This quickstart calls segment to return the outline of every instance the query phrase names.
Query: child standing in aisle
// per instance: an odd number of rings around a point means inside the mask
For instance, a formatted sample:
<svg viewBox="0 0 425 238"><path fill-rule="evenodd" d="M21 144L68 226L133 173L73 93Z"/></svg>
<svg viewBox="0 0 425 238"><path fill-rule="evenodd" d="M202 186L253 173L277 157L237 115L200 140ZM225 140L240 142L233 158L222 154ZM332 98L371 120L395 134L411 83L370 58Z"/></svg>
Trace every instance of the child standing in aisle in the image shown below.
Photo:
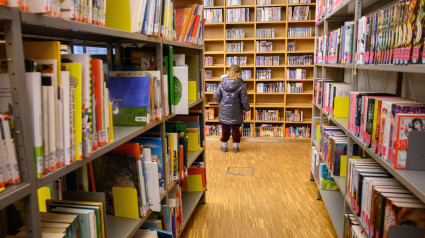
<svg viewBox="0 0 425 238"><path fill-rule="evenodd" d="M237 65L231 65L227 71L227 75L221 76L221 82L215 91L214 96L215 100L220 103L219 110L219 121L222 125L222 135L221 140L222 144L220 150L227 153L227 147L231 129L232 132L233 144L233 152L239 152L239 145L241 136L240 127L243 121L243 111L250 111L250 107L248 99L248 95L242 79L241 68Z"/></svg>

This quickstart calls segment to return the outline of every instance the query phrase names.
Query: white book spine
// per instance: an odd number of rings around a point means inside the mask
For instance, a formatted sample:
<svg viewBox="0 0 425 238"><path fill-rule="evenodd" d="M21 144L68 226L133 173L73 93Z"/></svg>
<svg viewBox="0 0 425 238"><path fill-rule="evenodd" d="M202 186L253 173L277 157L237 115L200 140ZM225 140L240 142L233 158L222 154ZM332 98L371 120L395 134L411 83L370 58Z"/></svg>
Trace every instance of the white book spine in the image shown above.
<svg viewBox="0 0 425 238"><path fill-rule="evenodd" d="M64 150L64 161L65 165L69 165L71 163L72 159L72 150L71 143L72 145L70 122L71 113L70 108L70 76L69 71L62 71L61 74L61 89L62 96L61 100L63 109L63 115L61 124L63 125L63 135L64 136L60 138L63 138Z"/></svg>
<svg viewBox="0 0 425 238"><path fill-rule="evenodd" d="M10 146L8 142L10 137L10 130L7 115L3 115L1 118L2 135L1 136L1 146L4 154L4 159L3 163L5 164L5 177L8 184L13 184L17 175L14 167L14 163L12 158L13 154L12 153L12 148L8 148Z"/></svg>
<svg viewBox="0 0 425 238"><path fill-rule="evenodd" d="M29 0L31 1L27 1L28 7L29 12L38 13L44 13L48 12L49 9L48 8L49 6L48 1L44 0Z"/></svg>
<svg viewBox="0 0 425 238"><path fill-rule="evenodd" d="M105 135L105 140L107 144L109 141L110 129L109 122L110 124L109 115L109 90L108 90L105 85L105 95L104 99L105 117L105 128L106 126Z"/></svg>
<svg viewBox="0 0 425 238"><path fill-rule="evenodd" d="M38 72L34 72L30 73L25 74L27 90L28 95L32 103L31 112L31 118L33 123L34 129L33 133L34 149L34 156L36 167L37 178L41 178L43 175L43 129L42 104L41 81L41 74Z"/></svg>
<svg viewBox="0 0 425 238"><path fill-rule="evenodd" d="M49 86L47 92L48 101L47 104L48 120L47 118L48 123L47 125L48 129L48 133L49 153L49 171L55 171L57 162L56 157L56 132L55 127L56 121L55 106L56 106L54 98L54 91L53 86Z"/></svg>
<svg viewBox="0 0 425 238"><path fill-rule="evenodd" d="M156 212L160 212L161 210L160 198L159 187L158 166L157 162L150 162L144 161L146 178L146 183L148 186L148 195L149 205L151 210Z"/></svg>
<svg viewBox="0 0 425 238"><path fill-rule="evenodd" d="M10 127L9 118L4 119L6 120L2 120L3 129L7 152L9 154L8 158L11 165L13 179L13 183L20 183L21 179L19 169L17 158L16 149L14 141L11 135Z"/></svg>

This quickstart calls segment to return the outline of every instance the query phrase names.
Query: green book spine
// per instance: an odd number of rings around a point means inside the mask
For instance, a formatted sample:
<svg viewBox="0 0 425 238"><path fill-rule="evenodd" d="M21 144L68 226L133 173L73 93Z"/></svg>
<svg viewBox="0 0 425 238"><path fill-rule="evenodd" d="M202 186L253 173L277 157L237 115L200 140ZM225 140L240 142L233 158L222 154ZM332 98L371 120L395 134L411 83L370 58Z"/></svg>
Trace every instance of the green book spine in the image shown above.
<svg viewBox="0 0 425 238"><path fill-rule="evenodd" d="M170 82L169 86L170 94L169 93L170 99L170 105L173 109L175 105L174 92L175 92L174 85L173 68L173 47L171 46L169 46L169 63L168 61L169 67L169 82ZM170 109L170 114L175 113L173 112L175 111Z"/></svg>

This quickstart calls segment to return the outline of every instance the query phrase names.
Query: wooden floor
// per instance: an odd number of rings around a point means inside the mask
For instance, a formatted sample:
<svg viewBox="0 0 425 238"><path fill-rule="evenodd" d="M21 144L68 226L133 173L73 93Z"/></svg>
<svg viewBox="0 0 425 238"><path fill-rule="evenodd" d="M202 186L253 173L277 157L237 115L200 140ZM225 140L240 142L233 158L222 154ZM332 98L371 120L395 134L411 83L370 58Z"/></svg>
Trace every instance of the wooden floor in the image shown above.
<svg viewBox="0 0 425 238"><path fill-rule="evenodd" d="M209 141L207 145L207 204L199 205L181 237L186 238L200 238L207 237L228 238L274 237L278 238L307 237L317 237L330 238L337 237L323 202L316 200L316 185L309 180L309 169L311 144L307 143L264 143L242 142L240 146L240 152L236 154L232 152L224 153L219 150L219 142ZM255 171L254 176L231 176L224 174L228 167L253 167ZM229 150L232 147L229 140Z"/></svg>

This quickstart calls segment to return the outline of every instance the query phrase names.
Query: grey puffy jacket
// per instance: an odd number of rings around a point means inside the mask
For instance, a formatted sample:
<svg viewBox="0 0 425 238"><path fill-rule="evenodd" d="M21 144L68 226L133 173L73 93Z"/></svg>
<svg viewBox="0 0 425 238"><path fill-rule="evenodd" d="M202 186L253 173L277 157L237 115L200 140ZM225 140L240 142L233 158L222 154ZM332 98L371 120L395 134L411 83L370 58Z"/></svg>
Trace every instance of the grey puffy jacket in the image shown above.
<svg viewBox="0 0 425 238"><path fill-rule="evenodd" d="M227 75L223 75L221 78L221 82L218 86L214 93L214 97L216 101L220 103L219 116L219 121L223 124L230 125L241 124L243 121L243 111L249 111L250 109L249 101L247 92L244 84L243 83L242 79L234 80L227 77Z"/></svg>

